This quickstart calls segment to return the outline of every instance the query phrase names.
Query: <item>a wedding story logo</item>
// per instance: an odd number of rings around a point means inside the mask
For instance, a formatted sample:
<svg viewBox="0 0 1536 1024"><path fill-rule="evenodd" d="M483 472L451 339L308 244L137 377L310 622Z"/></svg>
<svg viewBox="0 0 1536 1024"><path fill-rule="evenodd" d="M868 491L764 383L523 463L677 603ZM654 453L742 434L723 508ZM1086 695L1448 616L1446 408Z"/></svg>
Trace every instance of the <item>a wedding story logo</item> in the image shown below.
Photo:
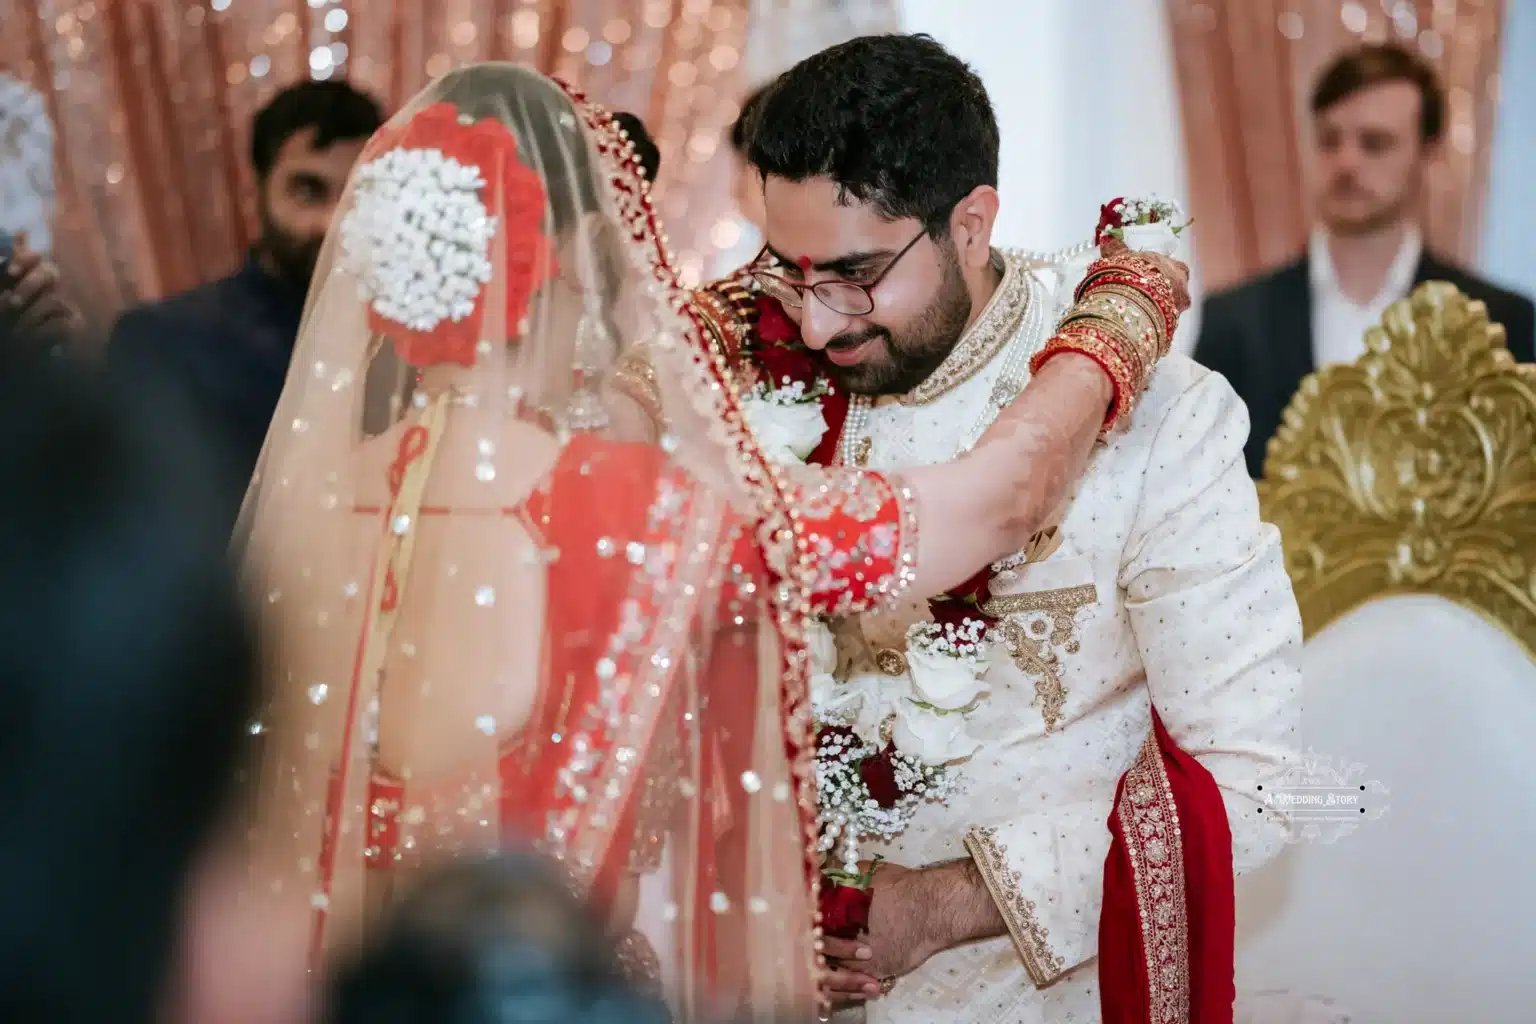
<svg viewBox="0 0 1536 1024"><path fill-rule="evenodd" d="M1298 762L1269 767L1252 786L1253 795L1262 803L1262 813L1280 813L1292 822L1291 841L1316 841L1330 843L1351 833L1364 822L1378 819L1387 811L1389 791L1380 781L1367 779L1365 766L1357 762L1338 762L1309 750Z"/></svg>

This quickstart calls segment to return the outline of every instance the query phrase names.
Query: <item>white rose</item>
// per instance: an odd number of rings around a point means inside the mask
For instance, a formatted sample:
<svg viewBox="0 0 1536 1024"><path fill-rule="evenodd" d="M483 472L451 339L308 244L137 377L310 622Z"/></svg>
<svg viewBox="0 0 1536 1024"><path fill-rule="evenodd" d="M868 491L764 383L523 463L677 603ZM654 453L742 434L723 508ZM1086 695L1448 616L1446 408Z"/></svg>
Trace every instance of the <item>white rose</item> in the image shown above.
<svg viewBox="0 0 1536 1024"><path fill-rule="evenodd" d="M857 704L862 698L861 691L847 685L829 673L819 672L812 674L810 681L810 694L813 707L819 716L839 717L857 710Z"/></svg>
<svg viewBox="0 0 1536 1024"><path fill-rule="evenodd" d="M880 744L880 727L890 711L889 698L886 694L889 682L886 677L870 674L858 675L845 682L828 673L819 673L812 676L810 683L812 705L819 718L828 718L845 723L864 741L873 745Z"/></svg>
<svg viewBox="0 0 1536 1024"><path fill-rule="evenodd" d="M881 727L885 720L893 711L892 679L882 674L865 672L854 676L847 685L861 694L861 701L856 715L850 724L854 730L865 742L875 745L882 745L880 735Z"/></svg>
<svg viewBox="0 0 1536 1024"><path fill-rule="evenodd" d="M806 644L810 658L811 673L816 674L824 673L829 674L836 672L839 658L835 638L830 628L822 621L816 620L811 622L806 635Z"/></svg>
<svg viewBox="0 0 1536 1024"><path fill-rule="evenodd" d="M1179 244L1178 237L1169 222L1163 221L1147 224L1125 225L1121 230L1123 240L1128 248L1135 251L1155 252L1170 257L1176 253Z"/></svg>
<svg viewBox="0 0 1536 1024"><path fill-rule="evenodd" d="M909 648L907 654L908 665L914 688L921 701L943 710L967 709L986 689L981 678L987 667L985 662L975 665L948 655Z"/></svg>
<svg viewBox="0 0 1536 1024"><path fill-rule="evenodd" d="M942 765L971 756L981 745L967 734L965 716L958 714L942 714L921 708L909 701L904 701L897 712L892 734L892 739L898 751L930 765Z"/></svg>
<svg viewBox="0 0 1536 1024"><path fill-rule="evenodd" d="M754 436L769 457L778 461L805 461L820 443L827 429L819 400L781 404L758 398L748 398L742 404L743 414Z"/></svg>

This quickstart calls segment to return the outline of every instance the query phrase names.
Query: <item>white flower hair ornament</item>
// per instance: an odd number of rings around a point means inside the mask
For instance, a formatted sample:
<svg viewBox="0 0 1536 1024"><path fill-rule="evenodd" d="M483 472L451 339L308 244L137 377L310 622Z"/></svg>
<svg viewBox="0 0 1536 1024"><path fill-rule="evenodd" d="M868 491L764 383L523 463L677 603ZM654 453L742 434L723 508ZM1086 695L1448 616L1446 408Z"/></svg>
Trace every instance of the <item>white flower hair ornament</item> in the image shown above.
<svg viewBox="0 0 1536 1024"><path fill-rule="evenodd" d="M541 177L519 159L517 137L497 119L473 119L450 104L435 104L417 113L399 130L388 125L374 141L388 147L368 154L356 175L350 207L340 223L344 267L357 278L372 330L390 337L404 361L418 367L448 362L472 367L479 349L486 287L495 274L498 255L506 294L505 325L521 324L533 295L555 271L552 247L544 234L547 195ZM502 250L492 250L499 234Z"/></svg>
<svg viewBox="0 0 1536 1024"><path fill-rule="evenodd" d="M496 219L490 215L480 196L486 183L478 167L464 165L437 149L394 149L363 165L358 171L352 206L342 221L341 237L348 267L359 277L361 296L379 316L415 331L430 331L446 320L461 321L473 314L482 290L491 278L490 244L496 233Z"/></svg>

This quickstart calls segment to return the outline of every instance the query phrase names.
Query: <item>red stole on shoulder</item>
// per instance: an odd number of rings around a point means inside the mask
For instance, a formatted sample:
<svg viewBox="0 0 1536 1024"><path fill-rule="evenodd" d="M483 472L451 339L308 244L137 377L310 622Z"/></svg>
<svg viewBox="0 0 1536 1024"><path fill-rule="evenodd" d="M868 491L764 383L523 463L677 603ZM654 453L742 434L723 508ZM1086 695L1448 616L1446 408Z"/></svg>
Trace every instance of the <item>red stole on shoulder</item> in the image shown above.
<svg viewBox="0 0 1536 1024"><path fill-rule="evenodd" d="M1214 778L1196 759L1179 749L1153 710L1151 735L1119 784L1109 822L1112 840L1105 867L1099 942L1101 1007L1104 1024L1232 1024L1234 1011L1235 901L1231 835L1224 803Z"/></svg>

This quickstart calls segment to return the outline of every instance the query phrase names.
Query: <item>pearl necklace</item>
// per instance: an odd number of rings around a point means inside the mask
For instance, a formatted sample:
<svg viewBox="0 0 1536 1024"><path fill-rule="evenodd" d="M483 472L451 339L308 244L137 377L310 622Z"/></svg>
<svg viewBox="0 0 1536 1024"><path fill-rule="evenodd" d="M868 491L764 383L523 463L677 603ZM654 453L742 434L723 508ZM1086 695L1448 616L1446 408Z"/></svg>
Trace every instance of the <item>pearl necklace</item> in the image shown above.
<svg viewBox="0 0 1536 1024"><path fill-rule="evenodd" d="M1048 252L1033 250L1012 250L1018 257L1032 266L1047 266L1070 262L1086 254L1096 248L1096 243L1089 240L1055 252Z"/></svg>

